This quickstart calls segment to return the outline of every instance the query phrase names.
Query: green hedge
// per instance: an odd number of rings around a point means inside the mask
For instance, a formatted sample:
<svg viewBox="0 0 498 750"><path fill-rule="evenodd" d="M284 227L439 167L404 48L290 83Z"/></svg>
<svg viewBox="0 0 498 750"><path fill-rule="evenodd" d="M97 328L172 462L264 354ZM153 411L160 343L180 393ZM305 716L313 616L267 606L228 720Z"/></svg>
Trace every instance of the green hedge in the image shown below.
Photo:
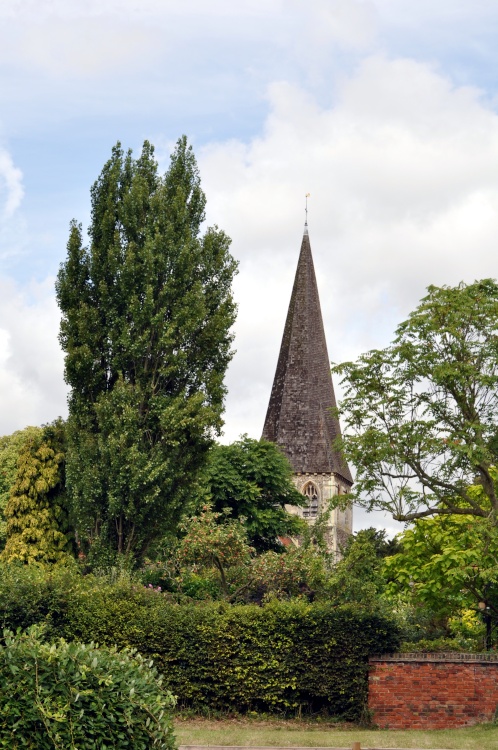
<svg viewBox="0 0 498 750"><path fill-rule="evenodd" d="M95 641L101 644L133 647L146 657L151 658L164 677L166 687L178 696L179 705L202 709L246 711L250 710L289 713L299 710L323 712L353 720L360 718L366 702L368 658L370 654L394 651L399 641L397 627L384 617L324 604L310 604L302 602L277 602L261 607L250 605L232 606L218 603L185 605L172 604L162 593L129 584L104 584L93 578L76 579L74 575L60 571L50 576L19 569L4 573L0 580L0 607L6 625L12 628L43 620L53 635L60 635L69 640Z"/></svg>
<svg viewBox="0 0 498 750"><path fill-rule="evenodd" d="M42 628L35 626L15 636L9 631L4 631L4 645L0 645L0 748L11 750L51 750L58 748L85 750L147 750L151 748L174 750L175 746L171 716L174 700L171 694L164 690L155 670L138 655L128 651L118 651L59 639L52 644L45 642Z"/></svg>

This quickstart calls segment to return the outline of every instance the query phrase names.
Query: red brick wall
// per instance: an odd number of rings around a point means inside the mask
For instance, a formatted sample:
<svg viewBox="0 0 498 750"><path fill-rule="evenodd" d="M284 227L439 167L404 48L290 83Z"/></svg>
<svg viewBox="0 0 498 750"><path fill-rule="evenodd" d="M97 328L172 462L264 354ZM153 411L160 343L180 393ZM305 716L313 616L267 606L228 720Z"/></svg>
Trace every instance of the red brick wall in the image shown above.
<svg viewBox="0 0 498 750"><path fill-rule="evenodd" d="M441 654L427 655L410 654L384 658L371 659L369 682L369 708L373 713L373 721L382 728L405 729L433 729L459 727L493 720L498 704L498 657L489 655L445 655Z"/></svg>

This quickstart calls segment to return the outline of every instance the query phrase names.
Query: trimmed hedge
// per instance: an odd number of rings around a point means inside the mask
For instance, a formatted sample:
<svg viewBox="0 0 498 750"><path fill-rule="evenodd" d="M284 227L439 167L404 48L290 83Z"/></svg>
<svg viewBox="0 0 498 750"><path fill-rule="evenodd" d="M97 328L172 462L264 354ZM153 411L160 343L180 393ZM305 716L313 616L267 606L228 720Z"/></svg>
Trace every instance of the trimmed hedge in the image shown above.
<svg viewBox="0 0 498 750"><path fill-rule="evenodd" d="M151 748L174 750L175 745L171 715L175 702L173 696L163 689L156 672L138 655L126 650L119 653L114 649L107 649L59 639L51 645L43 640L43 628L34 626L26 632L15 635L9 631L4 631L4 645L0 647L0 747L12 750L51 750L58 748L85 750L107 749L112 750L147 750Z"/></svg>
<svg viewBox="0 0 498 750"><path fill-rule="evenodd" d="M53 634L76 640L135 648L147 658L151 658L164 677L164 686L178 696L179 705L202 709L291 713L300 710L325 713L351 720L359 719L366 705L368 660L370 654L392 652L399 645L399 635L394 623L383 617L346 608L336 608L326 604L309 604L301 601L272 603L265 606L210 604L176 605L156 591L126 584L104 584L91 577L76 579L73 573L57 572L48 577L17 568L22 599L29 596L31 603L27 610L5 583L5 575L0 582L0 610L8 627L26 626L36 621L44 621Z"/></svg>

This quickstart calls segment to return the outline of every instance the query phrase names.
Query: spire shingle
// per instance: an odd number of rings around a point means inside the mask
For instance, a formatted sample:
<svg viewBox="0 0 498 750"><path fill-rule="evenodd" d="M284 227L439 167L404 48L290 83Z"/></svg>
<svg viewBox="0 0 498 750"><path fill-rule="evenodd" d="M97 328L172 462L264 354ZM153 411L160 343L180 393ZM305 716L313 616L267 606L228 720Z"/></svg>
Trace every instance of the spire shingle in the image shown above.
<svg viewBox="0 0 498 750"><path fill-rule="evenodd" d="M348 466L333 445L334 439L340 435L339 423L329 410L336 405L315 274L308 232L305 227L297 269L262 437L276 443L283 449L296 473L335 473L351 484L352 478Z"/></svg>

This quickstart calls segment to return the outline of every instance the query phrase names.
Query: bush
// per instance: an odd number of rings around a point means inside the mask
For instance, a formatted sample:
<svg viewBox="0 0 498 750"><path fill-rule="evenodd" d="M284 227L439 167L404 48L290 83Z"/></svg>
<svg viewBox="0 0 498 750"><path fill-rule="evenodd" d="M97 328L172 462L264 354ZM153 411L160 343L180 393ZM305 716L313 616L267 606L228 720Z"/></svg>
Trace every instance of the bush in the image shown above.
<svg viewBox="0 0 498 750"><path fill-rule="evenodd" d="M264 606L217 603L177 605L156 590L122 581L111 585L91 576L79 580L71 573L53 572L48 587L42 576L26 572L28 580L20 587L23 602L30 599L37 604L29 611L35 622L41 619L48 624L53 635L63 635L67 640L94 641L112 646L135 648L148 659L152 658L165 679L165 686L179 697L181 705L199 710L263 711L285 713L300 711L319 712L354 720L362 715L367 693L368 656L372 654L394 651L398 644L397 628L390 619L352 607L338 608L327 603L311 604L303 601L271 602ZM0 574L0 609L8 627L27 626L27 617L10 592L6 591ZM18 568L17 579L24 577Z"/></svg>
<svg viewBox="0 0 498 750"><path fill-rule="evenodd" d="M59 635L58 628L60 623L65 620L68 602L75 590L81 588L86 584L75 567L56 567L51 570L42 566L13 563L0 565L0 627L9 628L15 631L19 628L24 629L35 623L44 623L47 627L47 631Z"/></svg>
<svg viewBox="0 0 498 750"><path fill-rule="evenodd" d="M471 642L463 643L461 639L446 637L442 637L437 639L422 639L414 642L406 641L401 642L400 652L405 653L420 652L425 653L458 652L471 652L475 648L475 644Z"/></svg>
<svg viewBox="0 0 498 750"><path fill-rule="evenodd" d="M175 747L170 712L175 703L172 695L163 689L155 670L140 656L130 651L117 651L60 639L51 645L42 639L43 628L35 626L23 634L4 630L4 644L0 649L0 746L12 750L19 748L38 750L98 750L106 748L115 750L160 748L171 750Z"/></svg>

